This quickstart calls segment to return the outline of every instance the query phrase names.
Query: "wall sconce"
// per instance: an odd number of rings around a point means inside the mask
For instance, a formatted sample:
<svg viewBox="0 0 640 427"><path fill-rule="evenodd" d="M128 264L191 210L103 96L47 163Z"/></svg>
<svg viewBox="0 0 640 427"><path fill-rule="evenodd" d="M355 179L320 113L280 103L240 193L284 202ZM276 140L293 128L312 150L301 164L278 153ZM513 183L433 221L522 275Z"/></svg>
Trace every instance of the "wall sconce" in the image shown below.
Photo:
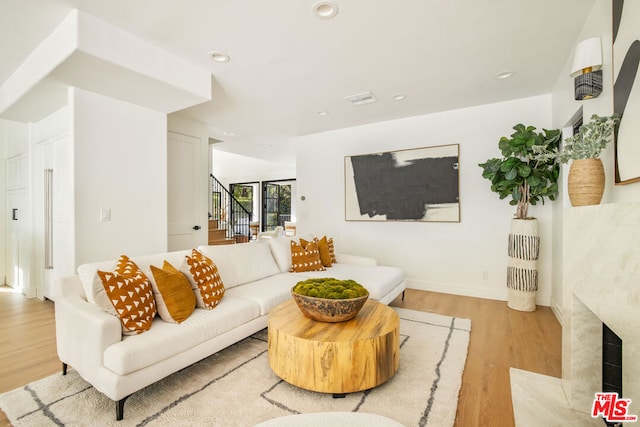
<svg viewBox="0 0 640 427"><path fill-rule="evenodd" d="M583 41L578 44L575 54L570 76L575 78L574 82L575 100L581 100L591 99L599 96L602 91L602 60L601 41L599 37L595 37Z"/></svg>

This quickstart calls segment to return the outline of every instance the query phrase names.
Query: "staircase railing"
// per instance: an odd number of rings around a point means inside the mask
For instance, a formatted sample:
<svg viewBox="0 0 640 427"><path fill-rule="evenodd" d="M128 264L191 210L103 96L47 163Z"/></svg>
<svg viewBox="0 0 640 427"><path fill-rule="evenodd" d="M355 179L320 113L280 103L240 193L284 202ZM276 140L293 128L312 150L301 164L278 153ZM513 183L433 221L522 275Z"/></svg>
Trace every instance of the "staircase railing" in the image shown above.
<svg viewBox="0 0 640 427"><path fill-rule="evenodd" d="M234 197L224 185L211 174L211 211L208 218L218 220L219 227L226 229L226 237L229 239L234 239L239 242L244 241L249 241L251 237L250 224L253 213L248 210Z"/></svg>

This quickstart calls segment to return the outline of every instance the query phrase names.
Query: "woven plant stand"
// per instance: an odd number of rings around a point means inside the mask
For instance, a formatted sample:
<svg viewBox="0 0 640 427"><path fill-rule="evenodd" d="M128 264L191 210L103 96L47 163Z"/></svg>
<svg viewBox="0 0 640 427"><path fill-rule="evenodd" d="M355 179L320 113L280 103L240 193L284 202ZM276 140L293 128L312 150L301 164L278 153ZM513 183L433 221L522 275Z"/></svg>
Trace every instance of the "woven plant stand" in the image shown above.
<svg viewBox="0 0 640 427"><path fill-rule="evenodd" d="M605 173L601 159L597 158L591 158L572 161L568 176L568 193L572 206L577 206L596 205L600 203L604 192L605 184Z"/></svg>
<svg viewBox="0 0 640 427"><path fill-rule="evenodd" d="M508 249L508 261L507 279L508 295L507 304L509 308L521 311L536 311L536 297L538 289L538 278L537 263L539 252L539 244L538 223L537 219L513 219L509 236Z"/></svg>

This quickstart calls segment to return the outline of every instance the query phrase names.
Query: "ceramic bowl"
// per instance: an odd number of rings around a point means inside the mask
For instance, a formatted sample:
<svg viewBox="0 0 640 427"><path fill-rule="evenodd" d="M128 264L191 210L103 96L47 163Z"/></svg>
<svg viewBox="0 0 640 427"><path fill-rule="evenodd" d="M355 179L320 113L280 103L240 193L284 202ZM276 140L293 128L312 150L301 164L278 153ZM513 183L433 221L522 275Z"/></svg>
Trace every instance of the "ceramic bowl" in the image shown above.
<svg viewBox="0 0 640 427"><path fill-rule="evenodd" d="M341 322L353 319L358 313L365 303L369 296L368 294L360 297L348 299L332 299L320 298L302 295L296 293L291 290L292 296L302 313L310 319L322 322Z"/></svg>

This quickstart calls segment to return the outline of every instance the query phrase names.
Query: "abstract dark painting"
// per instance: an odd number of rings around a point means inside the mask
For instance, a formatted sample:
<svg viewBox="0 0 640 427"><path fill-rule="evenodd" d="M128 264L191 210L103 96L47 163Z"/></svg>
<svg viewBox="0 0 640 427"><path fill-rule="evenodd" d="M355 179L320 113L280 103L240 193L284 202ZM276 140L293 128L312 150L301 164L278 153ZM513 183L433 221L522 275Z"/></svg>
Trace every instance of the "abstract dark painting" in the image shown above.
<svg viewBox="0 0 640 427"><path fill-rule="evenodd" d="M459 189L459 144L446 145L368 154L345 157L345 220L350 221L429 221L460 222Z"/></svg>
<svg viewBox="0 0 640 427"><path fill-rule="evenodd" d="M640 64L640 30L637 24L640 17L640 2L634 1L613 0L613 56L614 78L614 113L620 115L620 120L614 131L615 163L615 184L624 184L640 182L640 144L637 136L640 129L637 118L640 114L640 72L638 72Z"/></svg>

